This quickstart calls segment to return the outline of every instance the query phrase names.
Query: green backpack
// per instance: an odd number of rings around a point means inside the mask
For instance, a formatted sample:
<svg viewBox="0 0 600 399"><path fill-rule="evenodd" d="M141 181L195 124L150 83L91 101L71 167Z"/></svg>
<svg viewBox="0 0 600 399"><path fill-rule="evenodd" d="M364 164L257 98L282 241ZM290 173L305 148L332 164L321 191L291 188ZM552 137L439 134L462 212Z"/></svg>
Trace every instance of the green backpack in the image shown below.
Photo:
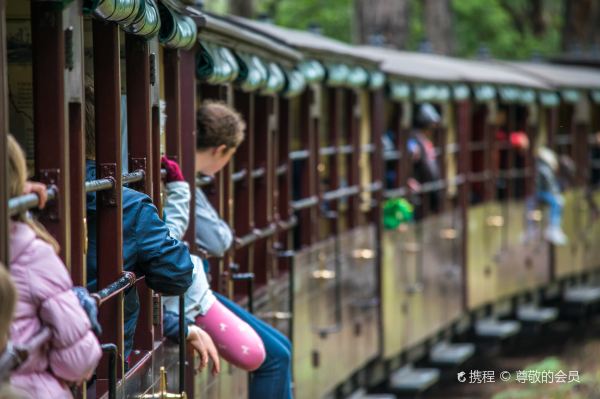
<svg viewBox="0 0 600 399"><path fill-rule="evenodd" d="M405 198L389 199L384 203L383 210L383 220L384 228L392 230L398 228L403 223L411 222L413 219L414 208Z"/></svg>

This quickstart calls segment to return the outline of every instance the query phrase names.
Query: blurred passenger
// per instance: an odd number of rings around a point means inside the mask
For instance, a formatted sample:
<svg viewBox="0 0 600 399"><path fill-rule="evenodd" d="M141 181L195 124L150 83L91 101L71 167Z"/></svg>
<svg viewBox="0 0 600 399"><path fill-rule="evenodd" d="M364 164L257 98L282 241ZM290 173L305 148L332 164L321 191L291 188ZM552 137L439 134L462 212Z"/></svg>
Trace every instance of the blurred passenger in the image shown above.
<svg viewBox="0 0 600 399"><path fill-rule="evenodd" d="M540 147L537 152L536 173L535 202L548 205L549 209L549 220L548 225L544 233L545 239L555 245L565 245L568 241L567 237L563 231L561 226L564 201L561 191L561 187L557 175L559 171L559 162L555 153L547 147Z"/></svg>
<svg viewBox="0 0 600 399"><path fill-rule="evenodd" d="M11 376L11 385L33 398L73 398L68 385L78 384L90 378L101 356L101 350L98 341L92 331L90 321L79 303L78 298L72 290L72 281L65 266L57 255L59 249L58 244L42 225L33 220L27 212L12 217L10 223L10 272L18 293L15 316L10 328L11 342L16 345L26 345L41 335L47 335L49 340L48 345L40 345L31 349L26 360ZM24 153L13 137L8 135L9 171L9 189L11 198L21 195L26 191L27 170Z"/></svg>
<svg viewBox="0 0 600 399"><path fill-rule="evenodd" d="M440 181L442 177L432 139L434 129L438 127L441 122L441 117L435 107L429 103L423 103L418 109L415 121L415 125L416 129L412 131L407 143L408 152L413 162L413 175L408 180L408 184L410 189L418 193L421 189L421 184L426 183ZM430 192L427 197L429 202L429 209L435 212L440 209L442 202L442 190L435 190ZM418 210L417 215L421 214Z"/></svg>
<svg viewBox="0 0 600 399"><path fill-rule="evenodd" d="M145 282L153 290L164 295L182 295L192 283L193 266L188 249L185 244L171 236L168 229L151 200L147 195L123 186L122 200L123 269L134 272L137 277L145 276ZM96 193L86 194L87 208L88 249L87 256L87 283L89 291L96 291L102 287L98 287L97 278L97 216ZM85 95L86 101L85 111L86 115L85 125L86 135L86 180L94 180L96 176L95 149L95 113L94 106L95 100L93 84L88 78ZM132 287L126 291L124 307L124 329L125 355L127 359L133 347L133 339L139 313L139 300L136 288Z"/></svg>

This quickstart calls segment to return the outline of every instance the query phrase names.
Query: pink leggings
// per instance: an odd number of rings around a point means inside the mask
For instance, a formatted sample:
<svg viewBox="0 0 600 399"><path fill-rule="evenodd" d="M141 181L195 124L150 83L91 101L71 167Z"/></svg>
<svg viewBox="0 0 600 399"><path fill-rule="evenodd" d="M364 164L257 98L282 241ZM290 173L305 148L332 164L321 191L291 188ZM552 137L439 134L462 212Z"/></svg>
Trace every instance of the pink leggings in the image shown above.
<svg viewBox="0 0 600 399"><path fill-rule="evenodd" d="M213 304L204 316L201 315L196 318L196 324L208 333L213 340L221 356L230 363L247 371L252 371L257 369L263 362L266 356L266 352L262 340L252 328L217 300Z"/></svg>

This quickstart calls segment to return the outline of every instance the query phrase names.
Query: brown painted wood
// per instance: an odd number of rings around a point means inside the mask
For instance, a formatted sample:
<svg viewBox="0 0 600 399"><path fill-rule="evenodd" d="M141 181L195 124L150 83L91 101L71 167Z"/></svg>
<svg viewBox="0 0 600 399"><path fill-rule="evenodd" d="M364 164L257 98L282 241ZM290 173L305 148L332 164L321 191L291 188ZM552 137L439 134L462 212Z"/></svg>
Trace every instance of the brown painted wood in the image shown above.
<svg viewBox="0 0 600 399"><path fill-rule="evenodd" d="M179 50L169 49L165 49L164 54L164 81L167 119L166 122L166 156L179 162L181 154L181 135L180 137L181 123L180 115L181 109L181 94L180 55Z"/></svg>
<svg viewBox="0 0 600 399"><path fill-rule="evenodd" d="M70 254L69 230L70 224L69 197L68 148L68 135L65 118L65 68L63 20L62 10L58 9L53 3L33 1L31 5L33 94L34 108L35 164L37 179L47 184L54 184L58 189L58 197L54 204L50 204L43 213L41 219L47 229L56 239L61 247L60 256L66 264L70 265Z"/></svg>
<svg viewBox="0 0 600 399"><path fill-rule="evenodd" d="M7 80L6 49L6 27L5 0L0 0L0 131L0 230L0 260L4 265L8 265L9 257L8 234L8 201L9 197L8 186L8 160L6 144L6 132L8 132L8 110L6 101L8 97Z"/></svg>
<svg viewBox="0 0 600 399"><path fill-rule="evenodd" d="M254 132L256 143L254 147L254 161L252 165L253 171L263 167L266 171L272 171L272 162L273 144L271 132L269 128L269 121L273 108L273 98L259 95L255 97L255 111L257 116L254 121ZM271 173L266 173L261 177L254 180L254 194L251 200L251 207L254 211L254 221L256 228L263 229L268 228L271 222L272 188ZM255 274L255 279L256 289L267 283L267 272L271 269L273 259L268 248L270 239L261 239L254 243L254 266L252 270Z"/></svg>
<svg viewBox="0 0 600 399"><path fill-rule="evenodd" d="M71 275L74 285L86 286L85 263L85 256L87 241L87 227L84 222L86 215L86 199L84 190L85 178L85 150L83 126L83 108L81 103L71 102L68 107L69 123L69 166L70 182L71 186L70 190L71 242Z"/></svg>
<svg viewBox="0 0 600 399"><path fill-rule="evenodd" d="M120 112L120 100L119 29L117 25L93 20L95 108L96 114L94 131L103 133L96 135L96 162L98 178L108 177L108 172L112 172L116 187L105 195L98 194L97 211L97 240L98 288L105 287L119 278L122 272L122 200ZM102 342L114 343L119 347L118 375L121 376L123 371L123 294L118 296L104 304L100 310L99 318L103 329ZM105 356L98 370L98 379L107 379L107 360ZM113 198L112 204L103 199L112 194Z"/></svg>
<svg viewBox="0 0 600 399"><path fill-rule="evenodd" d="M150 70L149 47L147 41L142 38L131 35L125 35L126 69L127 117L127 127L129 171L144 170L145 174L145 180L131 187L152 196L153 192L152 145L151 105L150 98ZM151 351L154 346L153 301L153 291L143 282L139 282L137 287L140 304L140 311L135 333L134 342L136 350ZM161 332L160 323L157 327L157 331Z"/></svg>
<svg viewBox="0 0 600 399"><path fill-rule="evenodd" d="M459 148L458 163L458 174L467 177L471 170L471 151L468 150L469 143L472 136L473 123L471 104L469 101L464 101L457 104L458 108L458 121L457 136ZM467 297L468 289L467 281L468 277L467 270L468 265L466 265L468 244L468 209L470 200L469 197L471 186L467 178L464 183L459 186L458 199L460 217L462 224L462 234L460 238L460 259L462 259L462 298L463 309L466 309L468 304Z"/></svg>
<svg viewBox="0 0 600 399"><path fill-rule="evenodd" d="M193 50L180 52L180 77L181 81L180 92L180 116L182 153L181 166L184 177L190 186L191 200L189 226L184 238L190 245L190 248L195 249L195 175L196 121L196 90L195 67L195 54Z"/></svg>

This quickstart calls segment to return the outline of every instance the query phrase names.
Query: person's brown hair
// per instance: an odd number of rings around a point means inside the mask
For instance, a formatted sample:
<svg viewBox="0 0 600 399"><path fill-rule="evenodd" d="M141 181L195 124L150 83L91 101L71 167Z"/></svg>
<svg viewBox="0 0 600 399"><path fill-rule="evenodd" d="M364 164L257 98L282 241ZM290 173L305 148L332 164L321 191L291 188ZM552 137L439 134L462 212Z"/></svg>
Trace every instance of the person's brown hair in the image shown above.
<svg viewBox="0 0 600 399"><path fill-rule="evenodd" d="M205 149L225 145L228 149L237 147L244 139L246 125L239 113L222 102L209 101L205 101L200 107L197 113L197 130L196 145L197 149Z"/></svg>
<svg viewBox="0 0 600 399"><path fill-rule="evenodd" d="M7 138L9 169L8 168L9 184L9 194L11 198L19 196L23 194L24 189L27 178L27 168L25 155L22 149L14 137L9 134ZM58 243L40 223L33 219L25 211L13 216L13 219L25 223L33 230L37 237L51 245L58 254L59 248Z"/></svg>
<svg viewBox="0 0 600 399"><path fill-rule="evenodd" d="M0 307L0 352L4 350L8 337L10 327L14 312L17 294L9 273L5 266L0 261L0 304L3 304Z"/></svg>

